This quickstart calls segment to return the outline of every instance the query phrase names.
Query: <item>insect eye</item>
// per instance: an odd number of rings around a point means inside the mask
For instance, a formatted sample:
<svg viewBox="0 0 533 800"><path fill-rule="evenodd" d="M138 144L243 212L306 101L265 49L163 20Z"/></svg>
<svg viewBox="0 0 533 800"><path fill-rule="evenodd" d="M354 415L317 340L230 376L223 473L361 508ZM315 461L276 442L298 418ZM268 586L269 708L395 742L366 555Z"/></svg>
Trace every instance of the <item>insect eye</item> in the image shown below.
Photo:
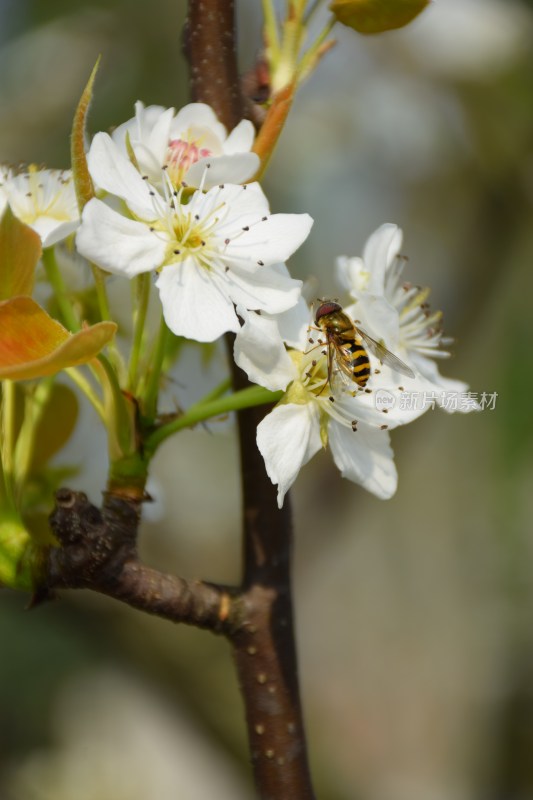
<svg viewBox="0 0 533 800"><path fill-rule="evenodd" d="M335 313L342 310L342 307L338 304L332 301L328 301L321 304L318 308L316 312L315 319L315 323L318 324L321 318L330 314Z"/></svg>

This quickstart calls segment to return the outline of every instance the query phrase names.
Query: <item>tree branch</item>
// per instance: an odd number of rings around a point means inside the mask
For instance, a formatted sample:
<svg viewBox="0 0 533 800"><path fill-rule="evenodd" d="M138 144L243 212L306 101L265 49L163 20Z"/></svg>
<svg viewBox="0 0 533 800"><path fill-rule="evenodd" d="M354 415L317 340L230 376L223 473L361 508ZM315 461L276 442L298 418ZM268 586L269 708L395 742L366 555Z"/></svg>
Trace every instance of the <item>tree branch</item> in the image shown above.
<svg viewBox="0 0 533 800"><path fill-rule="evenodd" d="M262 457L256 445L256 429L265 412L264 408L251 408L238 413L243 495L243 599L246 624L239 626L231 637L234 645L234 655L245 705L251 756L256 784L261 798L289 798L293 800L313 800L314 795L311 782L300 699L291 585L292 527L289 495L280 511L277 506L276 490L267 475ZM232 362L236 389L247 381L245 374Z"/></svg>
<svg viewBox="0 0 533 800"><path fill-rule="evenodd" d="M227 588L198 581L189 581L163 573L146 566L138 559L136 542L140 515L140 502L106 494L102 510L91 504L84 493L61 488L56 494L56 507L50 518L50 525L61 546L50 549L48 556L44 594L58 588L88 588L119 600L133 607L175 622L181 622L220 633L231 633L239 623L239 603L235 601L235 592Z"/></svg>
<svg viewBox="0 0 533 800"><path fill-rule="evenodd" d="M241 89L235 49L234 10L234 0L189 0L188 14L183 35L184 51L190 67L191 100L206 103L211 106L220 120L229 129L233 129L244 116L244 103Z"/></svg>
<svg viewBox="0 0 533 800"><path fill-rule="evenodd" d="M291 564L292 530L288 497L282 510L278 510L275 489L268 477L256 443L256 428L265 413L264 409L250 408L238 413L243 495L243 552L244 570L242 588L244 622L230 634L245 707L254 777L260 797L266 800L314 800L309 771L299 692L291 591ZM189 0L189 13L185 38L194 100L211 104L219 117L229 127L234 127L243 116L244 100L235 98L238 90L233 0ZM249 385L246 375L234 364L230 353L235 390ZM216 99L212 96L217 74L224 77L217 84ZM228 349L232 351L234 337L227 335Z"/></svg>

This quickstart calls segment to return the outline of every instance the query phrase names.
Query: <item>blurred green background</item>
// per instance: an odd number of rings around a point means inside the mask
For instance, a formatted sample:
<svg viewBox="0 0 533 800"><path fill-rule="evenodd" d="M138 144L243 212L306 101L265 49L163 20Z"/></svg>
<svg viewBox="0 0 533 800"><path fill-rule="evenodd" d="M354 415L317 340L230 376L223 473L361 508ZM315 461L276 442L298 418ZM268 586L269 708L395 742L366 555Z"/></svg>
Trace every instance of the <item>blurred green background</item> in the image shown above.
<svg viewBox="0 0 533 800"><path fill-rule="evenodd" d="M440 0L407 29L370 39L337 30L338 44L300 94L264 185L275 211L308 211L316 219L310 238L290 263L295 277L317 276L322 295L337 294L332 268L336 254L359 255L368 235L385 220L403 227L408 280L432 287L432 307L445 311L446 332L455 337L454 358L442 365L443 374L468 381L473 392L498 392L495 410L466 415L429 411L421 420L391 435L399 474L398 495L383 503L338 476L328 454L319 455L301 474L293 492L296 535L296 604L303 698L317 794L321 800L525 800L533 797L533 558L532 493L533 95L533 4L516 0ZM152 619L89 593L64 593L60 600L26 613L24 596L3 591L0 595L0 791L1 800L239 800L253 797L241 704L226 643L210 635ZM179 41L186 2L122 0L0 0L0 161L68 166L68 132L76 102L99 52L103 55L91 116L92 131L105 130L131 117L135 100L179 107L188 101L187 76ZM239 485L236 440L230 424L184 433L163 448L155 465L153 491L157 501L144 527L142 550L149 563L183 575L235 582L239 575ZM72 485L84 489L98 502L105 462L104 443L90 409L83 409L82 425L66 455L84 465ZM260 44L259 0L240 2L243 71L251 65ZM184 400L186 375L179 375L174 392Z"/></svg>

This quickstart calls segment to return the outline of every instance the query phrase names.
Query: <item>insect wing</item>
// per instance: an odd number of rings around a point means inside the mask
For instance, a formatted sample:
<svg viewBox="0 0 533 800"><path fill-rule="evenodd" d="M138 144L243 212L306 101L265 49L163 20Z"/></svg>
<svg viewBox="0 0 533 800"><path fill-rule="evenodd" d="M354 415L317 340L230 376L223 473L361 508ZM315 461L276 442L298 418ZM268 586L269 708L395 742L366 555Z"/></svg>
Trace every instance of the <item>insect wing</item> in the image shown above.
<svg viewBox="0 0 533 800"><path fill-rule="evenodd" d="M333 395L337 397L348 390L351 394L358 388L354 378L353 365L354 360L352 351L349 346L339 342L334 339L330 339L328 346L328 381Z"/></svg>
<svg viewBox="0 0 533 800"><path fill-rule="evenodd" d="M391 352L383 345L372 338L361 328L357 327L357 332L365 342L372 354L384 364L401 373L409 377L414 378L415 374L412 369Z"/></svg>

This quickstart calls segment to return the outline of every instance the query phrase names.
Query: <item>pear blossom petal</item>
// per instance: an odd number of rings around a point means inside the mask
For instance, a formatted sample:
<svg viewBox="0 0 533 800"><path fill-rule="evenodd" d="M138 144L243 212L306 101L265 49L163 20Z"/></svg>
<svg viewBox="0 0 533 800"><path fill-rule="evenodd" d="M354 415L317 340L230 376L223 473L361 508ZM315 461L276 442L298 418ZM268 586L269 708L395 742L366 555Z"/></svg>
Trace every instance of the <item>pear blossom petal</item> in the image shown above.
<svg viewBox="0 0 533 800"><path fill-rule="evenodd" d="M173 121L171 129L171 136L177 136L184 135L190 127L203 127L211 129L220 140L225 140L227 133L225 126L220 123L213 110L209 105L202 103L190 103L178 111Z"/></svg>
<svg viewBox="0 0 533 800"><path fill-rule="evenodd" d="M251 120L242 120L230 133L227 137L223 145L225 154L242 153L249 152L253 145L255 137L255 130Z"/></svg>
<svg viewBox="0 0 533 800"><path fill-rule="evenodd" d="M413 352L409 354L410 362L426 380L430 383L451 391L466 391L469 385L459 380L450 379L440 375L437 363L432 359L425 356L417 352Z"/></svg>
<svg viewBox="0 0 533 800"><path fill-rule="evenodd" d="M144 219L153 219L155 216L152 190L137 170L108 134L102 132L95 135L87 159L90 173L97 186L101 189L124 200L132 212Z"/></svg>
<svg viewBox="0 0 533 800"><path fill-rule="evenodd" d="M239 325L232 301L225 290L223 279L208 273L190 257L180 263L165 267L159 275L156 284L159 291L165 320L169 328L177 335L203 342L214 341L227 331L238 332Z"/></svg>
<svg viewBox="0 0 533 800"><path fill-rule="evenodd" d="M235 361L246 373L249 379L273 391L286 388L290 381L298 378L298 372L284 345L299 346L300 341L305 348L305 337L309 320L309 310L304 299L299 297L297 304L281 314L272 315L263 313L259 314L254 313L241 306L237 306L237 312L244 322L236 337L234 352ZM288 275L288 271L285 265L278 265L279 270Z"/></svg>
<svg viewBox="0 0 533 800"><path fill-rule="evenodd" d="M165 109L162 107L155 106L144 109L144 115L143 126L140 130L138 135L135 139L139 145L144 144L148 152L152 153L154 158L158 163L160 168L163 163L171 134L171 130L174 114L174 108Z"/></svg>
<svg viewBox="0 0 533 800"><path fill-rule="evenodd" d="M283 340L289 347L304 350L307 343L309 323L309 307L304 297L300 296L296 305L284 312L276 315L279 332Z"/></svg>
<svg viewBox="0 0 533 800"><path fill-rule="evenodd" d="M221 186L218 191L213 190L208 194L213 207L231 207L234 216L238 217L243 225L255 222L263 216L270 213L268 201L259 183L256 182L243 186L232 183ZM221 227L225 222L221 217ZM201 196L195 195L199 199L201 203ZM222 226L221 230L225 232Z"/></svg>
<svg viewBox="0 0 533 800"><path fill-rule="evenodd" d="M320 434L319 412L315 404L310 403L302 404L282 404L277 406L262 420L257 429L257 445L264 459L267 473L272 482L278 485L278 508L282 507L285 495L294 482L300 470L318 451L322 446Z"/></svg>
<svg viewBox="0 0 533 800"><path fill-rule="evenodd" d="M277 314L285 311L296 304L300 296L302 281L291 279L285 266L277 264L270 266L264 266L252 273L248 270L234 266L231 270L231 295L234 303L243 305L249 309L266 311L270 314Z"/></svg>
<svg viewBox="0 0 533 800"><path fill-rule="evenodd" d="M66 238L70 235L75 232L79 225L79 220L69 221L58 224L57 219L42 216L36 220L32 227L38 233L42 240L43 248L50 247Z"/></svg>
<svg viewBox="0 0 533 800"><path fill-rule="evenodd" d="M189 186L201 186L205 191L219 184L230 183L241 184L252 178L259 169L260 159L255 153L237 153L233 154L221 155L215 158L207 157L198 160L187 170L184 179Z"/></svg>
<svg viewBox="0 0 533 800"><path fill-rule="evenodd" d="M214 202L231 204L232 216L220 225L218 234L226 243L224 255L226 263L237 266L243 263L262 266L286 261L307 237L314 221L308 214L269 214L267 201L258 184L249 184L245 186L226 186L219 190L219 196L213 195ZM234 222L238 219L238 227Z"/></svg>
<svg viewBox="0 0 533 800"><path fill-rule="evenodd" d="M386 347L394 353L398 348L400 325L397 311L384 296L365 295L364 300L348 306L344 310L356 323L363 330L378 341L383 341Z"/></svg>
<svg viewBox="0 0 533 800"><path fill-rule="evenodd" d="M328 429L328 440L336 466L340 471L342 476L360 485L381 499L388 499L394 495L397 487L397 473L393 458L394 454L390 445L390 437L386 431L378 431L362 424L357 425L357 431L350 431L332 419Z"/></svg>
<svg viewBox="0 0 533 800"><path fill-rule="evenodd" d="M227 262L237 265L244 260L254 262L260 266L273 264L287 260L306 239L313 224L313 220L309 215L305 214L274 214L252 226L245 232L230 241L225 253Z"/></svg>
<svg viewBox="0 0 533 800"><path fill-rule="evenodd" d="M138 167L142 177L146 176L149 182L155 185L159 184L161 180L161 159L156 156L153 151L142 142L132 143L132 145Z"/></svg>
<svg viewBox="0 0 533 800"><path fill-rule="evenodd" d="M368 391L359 391L350 406L353 411L353 417L374 428L384 426L390 429L403 425L408 424L424 414L430 406L424 403L424 398L430 396L434 388L428 381L418 376L411 378L392 370L388 367L381 364L371 356L372 374L371 380L367 385Z"/></svg>
<svg viewBox="0 0 533 800"><path fill-rule="evenodd" d="M173 108L167 109L161 106L152 105L146 108L141 101L136 101L135 106L135 116L131 119L115 128L111 135L112 139L123 152L127 154L127 141L128 137L136 156L141 172L147 171L152 178L152 169L155 168L157 176L161 168L168 144L170 132L170 126L175 113Z"/></svg>
<svg viewBox="0 0 533 800"><path fill-rule="evenodd" d="M234 346L234 359L238 366L245 371L248 377L252 382L257 383L272 391L285 389L291 380L297 377L295 366L287 351L279 334L276 319L269 316L256 314L238 306L237 311L240 317L244 319L244 323L236 335Z"/></svg>
<svg viewBox="0 0 533 800"><path fill-rule="evenodd" d="M363 252L363 262L371 274L368 292L374 294L384 293L385 277L386 271L392 264L399 252L402 244L403 234L401 230L397 225L390 223L384 223L370 236L365 245Z"/></svg>
<svg viewBox="0 0 533 800"><path fill-rule="evenodd" d="M145 106L142 101L136 101L135 106L135 117L130 122L136 124L138 132L138 139L150 137L155 129L162 128L162 133L168 136L170 129L171 123L175 116L175 112L174 108L166 108L160 105L153 105Z"/></svg>
<svg viewBox="0 0 533 800"><path fill-rule="evenodd" d="M143 223L132 220L118 213L98 199L92 199L84 208L82 216L82 224L78 230L76 239L77 249L84 256L108 271L117 274L121 274L130 278L136 275L156 269L164 262L167 244L161 237L150 231L149 227Z"/></svg>
<svg viewBox="0 0 533 800"><path fill-rule="evenodd" d="M469 387L467 383L442 376L435 361L416 352L410 353L410 362L431 385L433 389L441 390L437 395L437 404L447 412L457 411L466 412L476 410L477 404L459 404L447 403L443 394L446 395L454 394L458 396L468 391Z"/></svg>
<svg viewBox="0 0 533 800"><path fill-rule="evenodd" d="M370 278L370 273L365 267L363 260L359 257L338 256L336 260L335 265L337 281L340 287L351 294L354 297L358 297L360 293L367 291Z"/></svg>
<svg viewBox="0 0 533 800"><path fill-rule="evenodd" d="M5 185L11 179L13 174L12 169L0 163L0 216L2 215L8 203L8 197Z"/></svg>

